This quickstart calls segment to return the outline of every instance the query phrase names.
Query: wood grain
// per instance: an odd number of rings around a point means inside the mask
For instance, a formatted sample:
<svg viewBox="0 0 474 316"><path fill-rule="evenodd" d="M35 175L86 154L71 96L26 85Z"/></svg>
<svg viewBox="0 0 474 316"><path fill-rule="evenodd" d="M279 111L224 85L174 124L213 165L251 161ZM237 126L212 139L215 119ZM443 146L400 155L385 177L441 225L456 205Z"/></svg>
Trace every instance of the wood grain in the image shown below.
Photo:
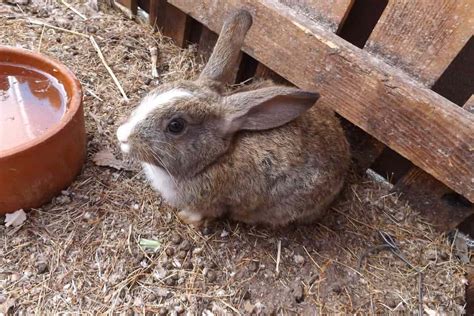
<svg viewBox="0 0 474 316"><path fill-rule="evenodd" d="M157 29L159 28L163 28L165 22L166 6L168 5L166 0L150 0L149 9L149 22L153 27Z"/></svg>
<svg viewBox="0 0 474 316"><path fill-rule="evenodd" d="M389 2L367 43L365 49L406 72L428 87L431 87L447 68L455 57L469 40L474 30L474 2L470 2L451 0L436 1L416 0L402 0ZM454 228L473 212L473 208L447 200L444 197L452 193L449 188L423 171L417 168L413 168L396 183L395 190L403 195L405 199L409 200L412 207L419 211L427 220L443 232Z"/></svg>
<svg viewBox="0 0 474 316"><path fill-rule="evenodd" d="M420 212L423 217L437 228L440 232L448 232L455 228L467 218L474 213L474 205L471 203L463 202L461 197L456 197L451 189L422 170L418 168L412 168L408 173L397 182L392 191L401 193L404 199L408 200L413 208ZM463 107L467 112L474 113L474 94L466 103Z"/></svg>
<svg viewBox="0 0 474 316"><path fill-rule="evenodd" d="M295 9L312 20L325 26L329 30L335 33L343 23L353 3L353 0L327 0L323 1L311 0L279 0L279 2L291 8Z"/></svg>
<svg viewBox="0 0 474 316"><path fill-rule="evenodd" d="M398 0L389 2L368 41L365 47L368 51L381 57L390 64L400 68L424 84L431 87L474 33L474 1L456 0Z"/></svg>
<svg viewBox="0 0 474 316"><path fill-rule="evenodd" d="M186 46L186 40L189 33L189 27L188 29L189 20L188 16L176 7L169 4L168 1L162 0L151 0L150 7L149 20L150 24L159 29L163 35L172 38L177 46L182 47Z"/></svg>
<svg viewBox="0 0 474 316"><path fill-rule="evenodd" d="M128 9L130 10L130 18L134 16L136 16L138 8L137 0L120 0L118 2Z"/></svg>
<svg viewBox="0 0 474 316"><path fill-rule="evenodd" d="M338 113L396 151L470 200L474 200L473 184L474 172L474 116L412 80L403 73L360 50L296 12L287 10L279 2L268 0L257 1L243 0L203 0L198 3L182 0L169 1L214 31L220 30L223 19L231 10L245 7L254 15L254 23L247 36L244 46L244 51L263 63L294 84L304 89L319 91L322 96L321 101L335 109Z"/></svg>
<svg viewBox="0 0 474 316"><path fill-rule="evenodd" d="M437 230L440 232L448 232L454 229L467 218L474 213L474 207L471 203L462 200L462 196L457 196L452 190L419 168L412 168L394 187L393 191L401 193L402 198L409 201L411 207L419 212L419 214Z"/></svg>

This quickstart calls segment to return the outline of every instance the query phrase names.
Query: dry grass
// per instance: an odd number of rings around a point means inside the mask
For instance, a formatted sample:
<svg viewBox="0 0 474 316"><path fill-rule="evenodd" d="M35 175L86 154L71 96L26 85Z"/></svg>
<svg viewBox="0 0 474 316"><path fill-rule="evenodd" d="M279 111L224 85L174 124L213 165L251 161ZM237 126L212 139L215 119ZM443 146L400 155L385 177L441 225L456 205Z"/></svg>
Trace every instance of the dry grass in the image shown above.
<svg viewBox="0 0 474 316"><path fill-rule="evenodd" d="M464 302L464 268L454 255L451 246L444 237L437 234L407 206L380 184L369 179L355 179L327 218L319 224L276 231L223 221L202 233L180 223L174 210L167 207L145 182L141 171L122 171L96 166L92 161L93 154L108 148L118 157L114 134L121 118L127 115L144 94L157 84L195 76L202 64L193 49L181 50L146 26L136 23L109 9L96 15L75 0L71 5L86 16L85 20L59 2L48 9L33 5L20 8L0 4L0 43L38 50L63 62L76 73L85 91L84 103L88 136L88 160L81 175L68 190L49 204L30 213L27 222L19 228L0 227L1 254L0 259L0 307L7 299L15 303L12 310L20 314L72 312L88 314L107 313L182 313L212 315L230 313L241 314L277 312L283 314L320 312L329 313L387 313L391 311L417 311L419 307L419 290L417 272L388 251L368 253L369 248L382 244L378 230L392 235L405 258L424 274L422 309L461 314ZM90 40L90 34L95 39L111 69L131 101L126 103ZM160 52L158 63L159 78L152 79L150 49L155 44ZM141 249L138 242L142 237L160 241L162 247L156 252ZM42 23L31 23L32 18Z"/></svg>

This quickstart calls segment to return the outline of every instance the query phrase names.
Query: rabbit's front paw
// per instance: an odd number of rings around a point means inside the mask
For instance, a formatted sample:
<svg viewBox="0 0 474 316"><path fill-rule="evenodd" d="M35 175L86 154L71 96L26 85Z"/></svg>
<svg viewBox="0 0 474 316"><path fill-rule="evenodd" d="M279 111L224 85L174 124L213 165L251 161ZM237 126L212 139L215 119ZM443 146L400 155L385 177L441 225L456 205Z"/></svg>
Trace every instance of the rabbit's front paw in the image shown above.
<svg viewBox="0 0 474 316"><path fill-rule="evenodd" d="M178 216L181 221L186 224L194 226L196 228L198 228L202 226L204 222L204 219L202 215L196 212L195 212L188 210L183 210L178 212Z"/></svg>

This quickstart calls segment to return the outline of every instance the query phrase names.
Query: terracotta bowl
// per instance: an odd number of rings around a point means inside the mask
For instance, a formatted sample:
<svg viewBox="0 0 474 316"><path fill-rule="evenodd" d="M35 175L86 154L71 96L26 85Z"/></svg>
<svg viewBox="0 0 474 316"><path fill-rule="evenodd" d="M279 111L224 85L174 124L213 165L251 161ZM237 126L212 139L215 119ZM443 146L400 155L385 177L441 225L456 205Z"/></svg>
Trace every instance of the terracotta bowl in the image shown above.
<svg viewBox="0 0 474 316"><path fill-rule="evenodd" d="M86 140L82 100L82 93L80 84L72 72L63 65L44 56L23 49L0 46L0 62L5 62L17 64L44 71L59 80L64 86L67 96L67 101L65 114L59 122L37 137L12 149L0 150L0 215L22 209L36 208L49 201L62 190L69 186L81 170L86 155Z"/></svg>

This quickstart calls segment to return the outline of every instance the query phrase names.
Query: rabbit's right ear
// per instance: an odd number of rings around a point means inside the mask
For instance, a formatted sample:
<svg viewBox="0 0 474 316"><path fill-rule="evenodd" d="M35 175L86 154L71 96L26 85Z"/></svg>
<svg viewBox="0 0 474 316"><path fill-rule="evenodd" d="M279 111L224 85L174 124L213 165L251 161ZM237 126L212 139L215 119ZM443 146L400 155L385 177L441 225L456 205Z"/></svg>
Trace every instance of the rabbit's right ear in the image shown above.
<svg viewBox="0 0 474 316"><path fill-rule="evenodd" d="M285 124L295 119L312 107L319 98L319 94L308 92L295 88L274 86L255 90L238 93L225 97L224 102L230 113L225 116L222 125L221 129L224 134L231 134L239 130L264 130L274 128Z"/></svg>
<svg viewBox="0 0 474 316"><path fill-rule="evenodd" d="M238 10L232 14L225 20L219 37L213 50L211 57L200 75L199 79L218 81L224 83L230 83L232 73L237 64L240 50L242 46L245 36L252 24L252 16L247 10Z"/></svg>

